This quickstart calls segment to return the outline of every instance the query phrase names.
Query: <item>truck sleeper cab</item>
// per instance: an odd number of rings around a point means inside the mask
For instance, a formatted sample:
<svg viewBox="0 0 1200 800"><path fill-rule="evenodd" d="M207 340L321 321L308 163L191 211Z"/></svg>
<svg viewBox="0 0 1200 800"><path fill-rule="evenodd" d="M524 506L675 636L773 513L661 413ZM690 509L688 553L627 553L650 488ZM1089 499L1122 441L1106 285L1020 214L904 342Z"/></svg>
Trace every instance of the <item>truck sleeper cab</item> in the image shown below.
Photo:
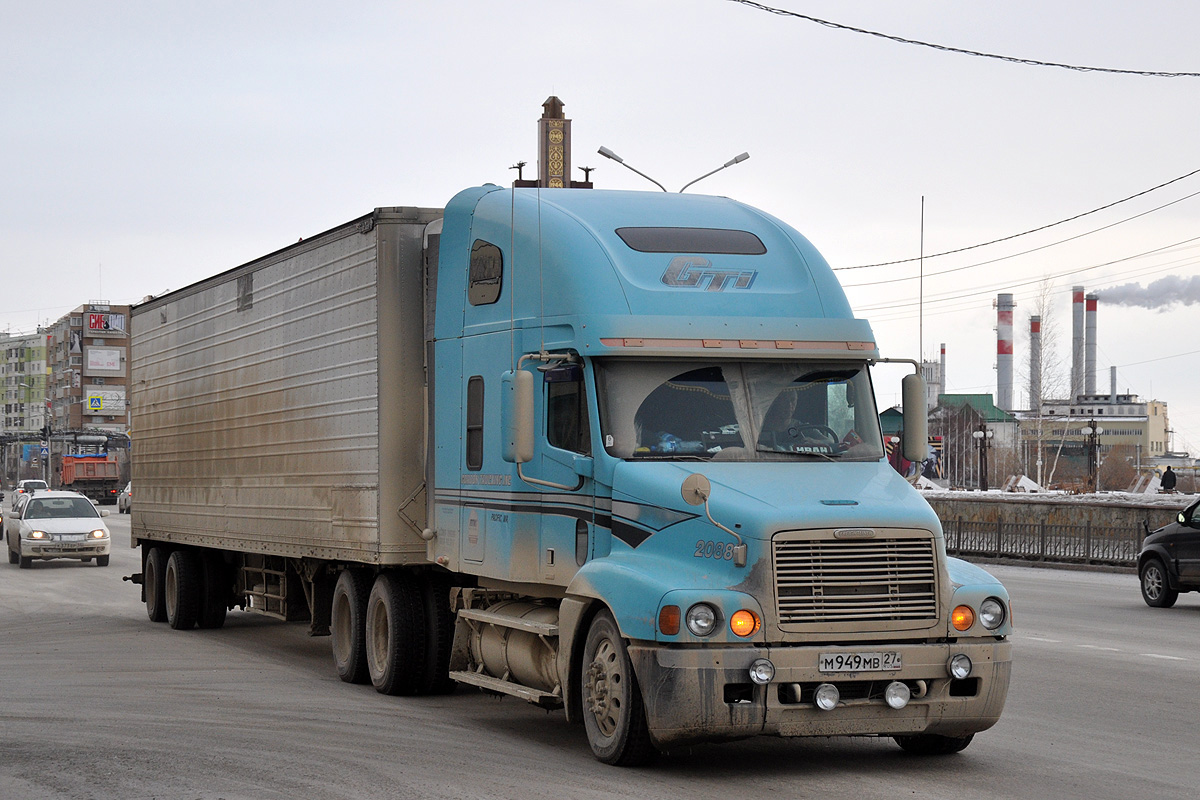
<svg viewBox="0 0 1200 800"><path fill-rule="evenodd" d="M727 200L618 193L475 191L450 204L441 243L439 307L466 294L461 332L439 319L437 409L444 385L464 387L457 433L464 449L437 451L431 559L476 575L479 587L539 594L539 613L557 636L556 669L542 668L536 703L564 703L571 718L582 719L597 757L614 764L640 763L675 745L756 735L887 734L915 752L955 752L998 719L1006 697L1010 664L1008 596L991 575L947 556L937 516L886 461L868 370L877 355L867 324L853 319L832 273L807 242L777 221ZM511 650L491 659L481 646L454 678L504 692ZM695 472L711 489L702 511L684 499L685 483ZM448 261L448 252L489 252L488 268ZM454 222L455 204L465 200L472 206L469 231ZM490 293L472 303L472 282L486 274ZM495 362L508 357L513 368L497 381ZM441 429L434 439L450 442L457 431ZM484 610L489 600L481 593L469 601ZM541 236L520 222L537 218Z"/></svg>

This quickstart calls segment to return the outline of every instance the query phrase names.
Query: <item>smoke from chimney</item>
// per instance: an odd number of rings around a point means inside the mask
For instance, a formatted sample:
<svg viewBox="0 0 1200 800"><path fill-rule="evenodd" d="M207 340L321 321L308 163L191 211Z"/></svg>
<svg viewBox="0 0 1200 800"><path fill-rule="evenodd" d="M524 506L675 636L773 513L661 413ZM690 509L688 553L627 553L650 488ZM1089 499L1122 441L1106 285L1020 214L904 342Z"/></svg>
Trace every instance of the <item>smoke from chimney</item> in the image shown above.
<svg viewBox="0 0 1200 800"><path fill-rule="evenodd" d="M1177 303L1191 305L1200 303L1200 276L1168 276L1154 281L1144 287L1139 283L1129 283L1102 290L1096 294L1107 304L1141 307L1163 311Z"/></svg>

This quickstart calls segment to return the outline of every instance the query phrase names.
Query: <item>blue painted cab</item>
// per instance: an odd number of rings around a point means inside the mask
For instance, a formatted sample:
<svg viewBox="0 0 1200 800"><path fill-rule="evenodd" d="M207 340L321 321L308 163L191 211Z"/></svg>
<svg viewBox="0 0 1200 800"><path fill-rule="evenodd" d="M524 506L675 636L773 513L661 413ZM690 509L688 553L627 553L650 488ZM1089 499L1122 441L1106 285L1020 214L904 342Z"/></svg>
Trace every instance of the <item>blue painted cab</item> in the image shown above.
<svg viewBox="0 0 1200 800"><path fill-rule="evenodd" d="M527 598L557 626L556 677L570 715L597 704L587 673L587 639L603 614L615 620L641 690L649 736L657 747L766 733L786 735L876 734L923 742L961 742L998 720L1008 686L1011 620L1008 593L987 572L947 557L940 523L928 504L886 461L869 373L880 354L868 322L856 319L828 263L799 232L766 213L723 197L637 192L480 188L463 191L446 206L436 271L430 387L432 426L429 559L499 597ZM515 371L532 375L532 450L513 459L510 384ZM835 708L822 710L813 693L828 683L840 691ZM692 475L702 475L703 497L683 490ZM900 708L888 704L887 689L908 694ZM949 666L960 655L973 665L963 676Z"/></svg>

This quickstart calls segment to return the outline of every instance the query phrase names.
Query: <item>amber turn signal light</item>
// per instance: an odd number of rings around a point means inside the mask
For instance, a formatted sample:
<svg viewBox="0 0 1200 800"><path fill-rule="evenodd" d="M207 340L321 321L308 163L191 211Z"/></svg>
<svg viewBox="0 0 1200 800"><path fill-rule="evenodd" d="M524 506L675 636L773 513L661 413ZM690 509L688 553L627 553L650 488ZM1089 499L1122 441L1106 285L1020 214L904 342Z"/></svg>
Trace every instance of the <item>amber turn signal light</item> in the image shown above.
<svg viewBox="0 0 1200 800"><path fill-rule="evenodd" d="M743 609L736 612L730 617L730 626L733 633L740 637L748 637L753 635L759 631L761 623L757 615L751 611Z"/></svg>
<svg viewBox="0 0 1200 800"><path fill-rule="evenodd" d="M659 632L666 635L676 635L680 632L681 618L681 611L679 606L672 605L668 605L661 608L658 621Z"/></svg>
<svg viewBox="0 0 1200 800"><path fill-rule="evenodd" d="M952 614L952 624L955 629L959 631L965 631L971 628L975 620L975 615L973 610L968 606L963 605L955 608Z"/></svg>

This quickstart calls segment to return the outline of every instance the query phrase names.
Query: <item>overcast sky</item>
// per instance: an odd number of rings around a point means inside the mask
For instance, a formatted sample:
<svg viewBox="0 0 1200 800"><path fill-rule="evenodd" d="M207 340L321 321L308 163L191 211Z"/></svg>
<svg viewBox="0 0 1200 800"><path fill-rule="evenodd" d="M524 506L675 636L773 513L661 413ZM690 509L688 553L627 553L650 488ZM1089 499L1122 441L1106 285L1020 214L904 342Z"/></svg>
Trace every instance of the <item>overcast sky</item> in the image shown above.
<svg viewBox="0 0 1200 800"><path fill-rule="evenodd" d="M1109 366L1117 366L1119 391L1168 402L1176 448L1200 454L1200 201L1200 174L1119 202L1200 169L1200 79L1077 71L952 53L772 14L729 0L373 2L23 2L0 0L0 330L27 332L94 298L122 304L186 285L388 204L440 206L464 186L511 182L510 164L536 160L536 122L547 95L560 96L573 123L575 166L597 166L591 177L599 188L654 189L651 184L594 153L604 144L673 190L745 150L752 157L689 190L726 195L766 210L798 228L827 256L888 357L931 357L946 342L949 392L995 392L995 295L1017 295L1014 399L1027 405L1028 317L1045 297L1054 334L1044 345L1069 368L1071 286L1100 293L1097 391L1109 391ZM1200 5L1186 0L1131 3L1054 0L1000 3L774 0L777 8L910 40L1036 61L1150 72L1200 72ZM924 316L920 325L918 264L848 269L920 256L924 197ZM1001 243L936 257L1059 222L1116 202L1111 208ZM895 402L898 375L878 375L881 403Z"/></svg>

